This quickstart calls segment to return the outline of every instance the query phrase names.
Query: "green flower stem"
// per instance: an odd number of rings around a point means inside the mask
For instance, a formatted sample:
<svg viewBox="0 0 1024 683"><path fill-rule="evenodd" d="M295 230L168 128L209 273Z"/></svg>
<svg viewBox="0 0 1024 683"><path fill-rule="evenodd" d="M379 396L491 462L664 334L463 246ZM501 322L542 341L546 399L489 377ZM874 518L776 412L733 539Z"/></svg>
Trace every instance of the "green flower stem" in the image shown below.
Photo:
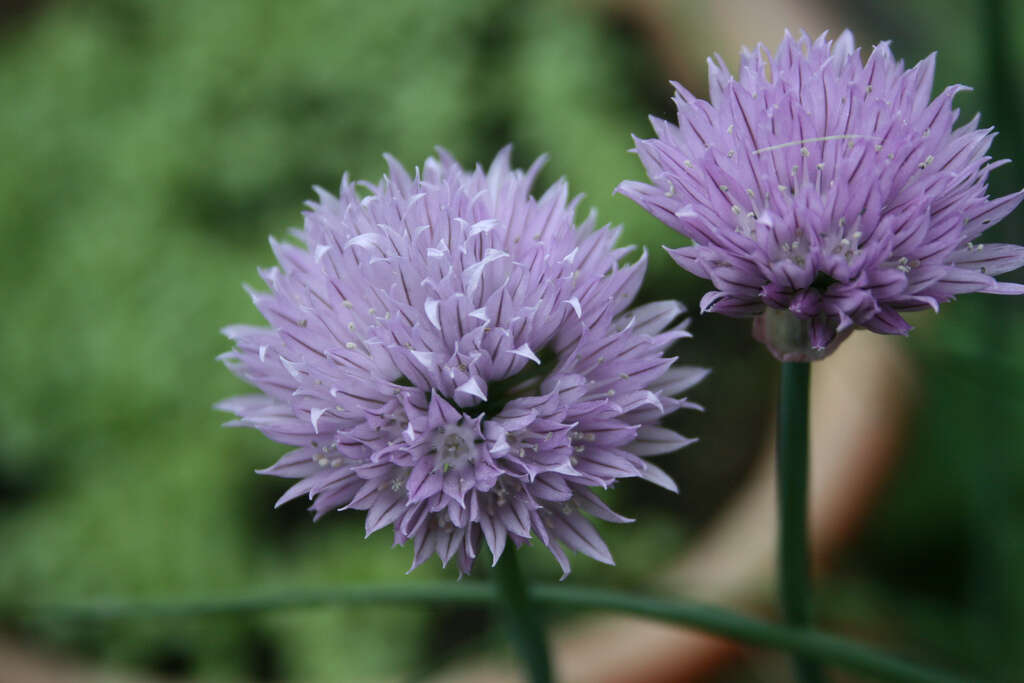
<svg viewBox="0 0 1024 683"><path fill-rule="evenodd" d="M807 627L810 623L811 590L810 586L807 517L808 479L808 424L810 363L782 363L777 441L777 493L779 517L779 594L783 615L787 624L799 628ZM818 662L804 656L796 656L795 665L799 680L805 683L817 683L825 679Z"/></svg>
<svg viewBox="0 0 1024 683"><path fill-rule="evenodd" d="M789 651L830 663L853 672L883 680L929 683L966 683L963 679L913 665L863 645L808 629L778 625L695 602L559 584L531 586L530 596L539 604L577 610L597 610L627 613L670 623L742 642L752 646ZM364 585L278 594L184 600L142 601L112 601L69 604L6 606L0 608L0 615L6 619L35 620L117 620L247 614L282 609L319 608L341 604L406 605L493 605L498 593L490 582L469 581L459 584L444 582L392 585Z"/></svg>
<svg viewBox="0 0 1024 683"><path fill-rule="evenodd" d="M552 680L548 653L540 617L519 567L516 548L509 542L495 568L495 582L498 611L505 625L511 639L528 672L533 683L548 683Z"/></svg>

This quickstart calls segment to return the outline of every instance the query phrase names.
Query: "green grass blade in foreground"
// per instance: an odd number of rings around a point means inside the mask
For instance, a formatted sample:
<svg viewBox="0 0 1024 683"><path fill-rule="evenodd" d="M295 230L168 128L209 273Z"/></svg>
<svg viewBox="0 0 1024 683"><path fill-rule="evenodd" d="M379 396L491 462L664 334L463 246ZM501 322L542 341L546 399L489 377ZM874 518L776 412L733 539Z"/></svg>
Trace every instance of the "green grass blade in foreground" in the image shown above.
<svg viewBox="0 0 1024 683"><path fill-rule="evenodd" d="M851 671L873 676L880 680L944 683L966 683L966 679L912 664L859 643L809 629L779 625L749 617L717 607L693 602L566 586L542 586L534 590L538 602L578 609L594 609L629 613L692 628L755 646L786 651L828 662Z"/></svg>
<svg viewBox="0 0 1024 683"><path fill-rule="evenodd" d="M596 610L629 613L698 630L755 646L793 652L883 680L929 683L962 683L963 679L911 664L862 644L811 630L773 624L716 607L689 601L562 585L534 585L529 590L535 603L574 610ZM284 594L169 601L95 601L77 604L26 605L0 608L0 617L27 620L96 620L183 617L211 615L234 615L282 609L314 608L343 604L393 604L489 605L496 600L496 589L490 582L474 581L457 584L442 582L399 585L368 585L293 592Z"/></svg>

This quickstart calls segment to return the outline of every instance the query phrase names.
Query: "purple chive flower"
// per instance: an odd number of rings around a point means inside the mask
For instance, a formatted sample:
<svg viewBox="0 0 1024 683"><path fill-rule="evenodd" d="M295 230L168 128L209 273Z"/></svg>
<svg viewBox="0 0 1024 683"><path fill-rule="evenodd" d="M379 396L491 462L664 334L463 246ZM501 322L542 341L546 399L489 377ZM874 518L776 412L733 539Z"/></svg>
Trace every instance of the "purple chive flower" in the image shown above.
<svg viewBox="0 0 1024 683"><path fill-rule="evenodd" d="M991 200L987 195L987 174L1002 163L985 156L995 133L978 127L978 116L957 128L952 99L965 86L953 85L931 100L935 54L908 70L892 56L887 42L879 43L864 64L848 30L834 41L787 34L774 56L762 45L743 53L737 81L719 56L709 62L710 102L700 100L677 83L678 126L652 117L656 139L633 139L652 184L625 181L617 189L695 244L669 252L681 267L715 285L701 300L701 312L713 311L736 317L755 316L754 334L781 360L812 360L826 356L855 326L886 334L907 334L911 328L901 312L932 307L964 293L1022 294L1023 285L998 282L991 277L1024 265L1024 248L1015 245L975 243L985 230L1018 206L1024 191Z"/></svg>
<svg viewBox="0 0 1024 683"><path fill-rule="evenodd" d="M679 408L699 407L677 396L704 377L706 370L676 366L663 352L672 341L687 336L687 322L672 324L685 309L673 300L627 309L642 282L647 254L629 266L618 263L630 248L613 248L619 229L597 228L595 212L577 227L566 181L559 180L538 200L528 193L544 159L525 172L510 168L507 147L488 169L465 170L443 149L412 176L394 158L386 157L390 172L377 185L343 179L338 198L319 188L293 244L270 241L280 264L260 272L271 291L249 293L271 327L233 326L224 330L236 347L222 356L230 370L263 393L227 399L217 406L240 417L231 424L256 428L273 440L296 447L263 473L298 480L277 503L308 495L317 518L334 509L365 510L367 535L392 524L396 544L414 543L413 569L435 552L445 566L454 557L461 573L469 573L484 539L497 561L509 538L518 547L536 535L569 573L564 546L610 564L613 558L587 516L615 522L632 521L611 511L591 489L636 476L675 491L674 481L645 457L673 451L693 441L658 425L659 418Z"/></svg>

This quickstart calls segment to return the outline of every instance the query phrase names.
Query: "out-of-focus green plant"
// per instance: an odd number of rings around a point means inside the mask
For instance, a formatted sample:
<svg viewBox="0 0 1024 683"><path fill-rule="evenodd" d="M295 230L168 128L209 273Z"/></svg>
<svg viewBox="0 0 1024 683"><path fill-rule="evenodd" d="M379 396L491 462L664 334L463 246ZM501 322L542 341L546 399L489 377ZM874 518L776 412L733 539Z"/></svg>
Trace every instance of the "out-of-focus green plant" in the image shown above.
<svg viewBox="0 0 1024 683"><path fill-rule="evenodd" d="M277 488L251 474L276 459L278 449L257 435L222 430L211 404L240 387L213 359L228 347L217 328L254 313L237 283L258 280L253 264L272 260L265 238L301 221L297 208L314 184L335 185L343 169L366 178L383 172L382 151L420 159L441 143L463 159L487 159L514 137L519 160L551 152L546 182L564 173L601 208L603 218L648 230L653 223L610 193L628 157L630 119L642 120L643 109L610 84L627 81L627 45L608 55L609 38L597 16L532 1L511 8L493 0L435 7L408 0L385 3L137 3L110 1L45 5L6 28L0 43L0 143L5 161L0 166L0 291L5 292L0 403L0 532L0 598L162 594L243 586L324 585L402 574L408 560L382 537L363 542L361 525L328 519L313 528L303 511L270 513ZM250 621L53 631L50 635L96 653L165 669L217 674L268 673L298 680L333 680L340 660L353 680L428 666L448 644L421 612L359 608L341 613L269 616ZM674 522L608 533L611 542L638 549L619 560L625 576L642 577L679 535Z"/></svg>

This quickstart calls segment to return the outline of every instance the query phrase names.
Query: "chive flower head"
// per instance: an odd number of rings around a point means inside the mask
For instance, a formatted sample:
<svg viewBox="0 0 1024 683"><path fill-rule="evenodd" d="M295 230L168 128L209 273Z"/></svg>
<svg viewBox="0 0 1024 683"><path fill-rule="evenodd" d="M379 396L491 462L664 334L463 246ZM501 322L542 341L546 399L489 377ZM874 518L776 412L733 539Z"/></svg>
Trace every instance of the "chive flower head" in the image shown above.
<svg viewBox="0 0 1024 683"><path fill-rule="evenodd" d="M673 451L692 441L658 424L664 414L697 406L679 396L707 373L698 367L675 367L664 350L687 333L681 304L667 300L630 308L645 271L646 255L627 265L620 260L631 250L613 246L620 230L597 226L593 211L579 226L574 217L580 198L570 199L566 182L559 179L538 199L529 193L543 159L524 171L511 168L508 147L486 168L465 169L443 149L412 174L388 156L388 173L376 184L343 179L337 197L319 188L291 242L270 241L279 265L260 271L269 291L249 292L269 327L234 325L223 330L235 347L221 357L232 372L260 391L217 404L239 418L229 424L251 427L294 449L261 473L297 480L277 504L307 496L316 519L333 510L364 510L366 534L392 526L396 545L413 540L413 569L435 553L445 565L454 558L460 574L469 573L485 542L496 561L509 541L519 546L535 538L549 548L566 575L570 570L566 548L612 564L611 554L589 519L626 522L593 492L634 476L675 491L675 483L647 457Z"/></svg>
<svg viewBox="0 0 1024 683"><path fill-rule="evenodd" d="M677 123L652 118L655 138L633 140L651 183L625 181L617 189L673 229L691 239L693 245L668 251L680 266L714 285L701 301L700 311L755 318L754 333L780 360L803 361L825 357L856 327L884 334L907 334L911 329L902 312L938 306L963 293L1022 294L1024 285L995 281L994 276L1024 265L1024 248L1016 245L979 243L983 232L1018 206L1023 192L996 198L987 196L987 174L1003 163L986 156L995 132L978 128L978 116L959 126L953 99L965 86L951 85L932 99L935 53L908 70L894 58L886 41L876 46L865 61L848 30L833 40L788 34L774 54L762 45L742 54L738 76L732 76L720 56L708 60L710 101L701 100L676 83Z"/></svg>

